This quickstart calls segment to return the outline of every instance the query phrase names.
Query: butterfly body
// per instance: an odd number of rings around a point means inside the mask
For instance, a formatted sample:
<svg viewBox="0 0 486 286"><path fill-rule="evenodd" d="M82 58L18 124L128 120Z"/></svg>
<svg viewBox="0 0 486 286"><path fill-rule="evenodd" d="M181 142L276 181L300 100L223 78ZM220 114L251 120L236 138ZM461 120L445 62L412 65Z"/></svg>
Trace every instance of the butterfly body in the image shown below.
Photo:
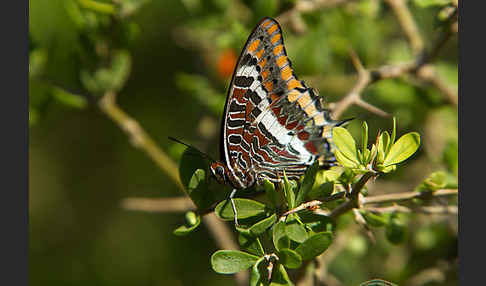
<svg viewBox="0 0 486 286"><path fill-rule="evenodd" d="M276 183L283 177L283 170L289 179L298 179L317 159L323 166L329 166L334 162L331 133L332 127L340 125L343 121L335 121L330 118L328 110L323 108L320 96L311 88L307 87L303 81L299 81L293 70L284 46L281 28L275 20L269 17L262 19L250 35L241 53L236 65L230 85L224 111L221 135L221 161L211 163L210 169L219 182L230 184L236 189L248 188L256 183L261 184L265 178Z"/></svg>

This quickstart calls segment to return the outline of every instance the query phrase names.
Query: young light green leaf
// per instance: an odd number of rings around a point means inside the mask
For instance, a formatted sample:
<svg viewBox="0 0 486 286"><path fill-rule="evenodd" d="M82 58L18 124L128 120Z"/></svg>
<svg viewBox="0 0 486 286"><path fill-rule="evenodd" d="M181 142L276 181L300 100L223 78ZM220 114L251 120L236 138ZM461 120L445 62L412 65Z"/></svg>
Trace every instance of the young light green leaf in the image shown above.
<svg viewBox="0 0 486 286"><path fill-rule="evenodd" d="M351 168L355 168L359 165L357 163L351 160L350 160L342 154L339 150L335 150L334 153L334 155L336 159L339 163L345 167Z"/></svg>
<svg viewBox="0 0 486 286"><path fill-rule="evenodd" d="M357 157L356 143L351 135L345 128L339 127L334 127L332 130L333 141L336 145L341 154L342 155L355 164L359 164L359 160Z"/></svg>
<svg viewBox="0 0 486 286"><path fill-rule="evenodd" d="M416 152L420 144L420 135L416 132L412 132L406 134L399 138L391 148L389 152L385 158L383 164L384 166L388 166L399 163L405 160L409 157Z"/></svg>
<svg viewBox="0 0 486 286"><path fill-rule="evenodd" d="M392 146L395 142L396 136L396 119L397 118L393 117L393 126L392 133L390 141L390 143ZM388 150L387 151L388 153Z"/></svg>
<svg viewBox="0 0 486 286"><path fill-rule="evenodd" d="M254 236L258 236L262 234L276 222L277 218L276 214L274 213L273 215L258 222L251 227L250 226L249 232Z"/></svg>
<svg viewBox="0 0 486 286"><path fill-rule="evenodd" d="M366 122L364 121L362 125L362 135L361 137L362 141L361 143L363 157L365 158L364 162L365 161L366 161L366 157L368 157L364 155L366 155L367 146L368 142L368 126ZM363 163L367 164L366 163L366 162Z"/></svg>
<svg viewBox="0 0 486 286"><path fill-rule="evenodd" d="M325 231L327 232L321 232L311 236L305 241L295 249L301 256L303 260L308 260L313 258L319 255L325 251L329 247L332 242L332 233Z"/></svg>
<svg viewBox="0 0 486 286"><path fill-rule="evenodd" d="M241 198L236 198L232 200L234 200L235 206L237 210L237 219L243 219L257 216L265 214L265 205L259 202L253 200ZM234 220L234 215L230 200L226 200L219 203L215 208L215 212L217 216L224 220Z"/></svg>
<svg viewBox="0 0 486 286"><path fill-rule="evenodd" d="M278 252L279 262L281 263L286 267L292 269L294 269L299 268L302 262L302 257L295 251L288 248L284 248L286 249L282 249Z"/></svg>
<svg viewBox="0 0 486 286"><path fill-rule="evenodd" d="M217 250L211 257L211 263L213 270L218 273L225 274L232 274L247 269L253 265L258 261L259 257L254 255L249 254L245 252L234 250Z"/></svg>

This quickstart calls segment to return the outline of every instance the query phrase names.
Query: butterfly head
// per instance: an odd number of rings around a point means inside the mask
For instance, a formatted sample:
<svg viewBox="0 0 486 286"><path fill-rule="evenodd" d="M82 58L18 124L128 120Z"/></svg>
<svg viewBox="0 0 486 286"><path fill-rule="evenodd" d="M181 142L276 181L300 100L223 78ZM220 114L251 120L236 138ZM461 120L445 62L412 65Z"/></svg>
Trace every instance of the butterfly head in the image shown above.
<svg viewBox="0 0 486 286"><path fill-rule="evenodd" d="M222 184L226 184L227 180L227 167L223 163L216 161L214 161L210 163L210 168L211 172L218 182Z"/></svg>

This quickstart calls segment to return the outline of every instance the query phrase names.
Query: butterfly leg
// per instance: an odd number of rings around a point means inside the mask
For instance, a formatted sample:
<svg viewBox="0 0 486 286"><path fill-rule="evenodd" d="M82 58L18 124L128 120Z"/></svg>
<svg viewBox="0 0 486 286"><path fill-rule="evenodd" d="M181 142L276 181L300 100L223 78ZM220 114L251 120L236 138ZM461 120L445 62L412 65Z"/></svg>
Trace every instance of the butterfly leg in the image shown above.
<svg viewBox="0 0 486 286"><path fill-rule="evenodd" d="M232 207L234 215L234 218L235 226L239 226L237 218L237 212L235 204L233 199L236 193L237 189L233 189L231 193L229 199L230 197L230 200Z"/></svg>

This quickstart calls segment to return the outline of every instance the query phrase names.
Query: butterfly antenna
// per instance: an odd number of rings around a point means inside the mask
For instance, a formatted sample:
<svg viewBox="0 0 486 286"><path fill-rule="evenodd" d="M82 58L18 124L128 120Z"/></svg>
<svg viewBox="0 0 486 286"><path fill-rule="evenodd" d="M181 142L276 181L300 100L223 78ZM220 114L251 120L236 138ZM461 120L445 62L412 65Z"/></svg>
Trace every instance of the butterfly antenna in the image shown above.
<svg viewBox="0 0 486 286"><path fill-rule="evenodd" d="M195 154L201 155L211 161L216 161L207 154L202 152L193 146L189 144L183 142L173 137L170 136L167 138L173 141L183 145L191 149L197 151L193 154Z"/></svg>

